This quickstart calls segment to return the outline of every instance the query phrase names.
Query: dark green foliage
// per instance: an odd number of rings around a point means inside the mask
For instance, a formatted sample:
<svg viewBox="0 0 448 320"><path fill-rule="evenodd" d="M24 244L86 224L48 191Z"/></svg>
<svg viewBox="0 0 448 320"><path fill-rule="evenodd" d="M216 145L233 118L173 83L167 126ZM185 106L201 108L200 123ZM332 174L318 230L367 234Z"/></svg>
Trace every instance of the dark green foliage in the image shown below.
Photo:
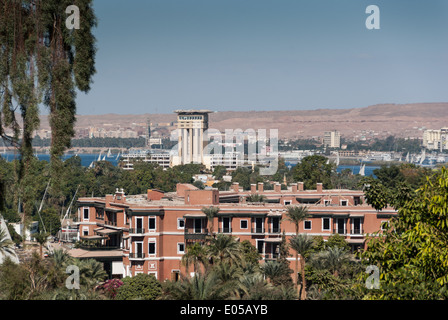
<svg viewBox="0 0 448 320"><path fill-rule="evenodd" d="M115 297L115 299L120 300L155 300L160 297L162 292L161 285L153 275L141 273L136 275L132 277L127 277L121 280L123 283L118 290L118 293Z"/></svg>
<svg viewBox="0 0 448 320"><path fill-rule="evenodd" d="M322 183L324 189L329 189L333 188L331 179L332 175L336 170L335 164L331 163L327 163L327 158L323 156L316 155L304 157L293 169L293 180L299 182L303 182L305 189L316 189L316 183Z"/></svg>
<svg viewBox="0 0 448 320"><path fill-rule="evenodd" d="M42 220L39 219L39 228L40 230L44 230L44 225L43 227L42 222L45 226L45 230L51 235L55 237L59 230L60 230L61 226L60 214L54 208L50 207L43 209L41 213L40 214L42 218Z"/></svg>
<svg viewBox="0 0 448 320"><path fill-rule="evenodd" d="M447 235L448 227L447 202L448 196L447 192L448 174L446 169L442 167L441 171L427 178L427 182L416 191L414 195L402 204L398 210L398 217L392 220L389 227L383 231L382 237L369 239L367 249L362 255L364 261L378 266L381 273L380 290L372 290L365 292L367 298L378 299L447 299L448 269Z"/></svg>
<svg viewBox="0 0 448 320"><path fill-rule="evenodd" d="M374 174L378 178L368 177L363 178L360 183L363 185L367 202L369 204L377 210L381 210L385 208L389 205L396 209L398 209L403 206L405 202L411 199L415 196L415 190L423 184L427 175L429 175L429 169L409 164L397 165L383 166L379 169L374 170Z"/></svg>
<svg viewBox="0 0 448 320"><path fill-rule="evenodd" d="M19 148L21 157L17 167L18 194L22 196L24 216L23 220L33 212L33 198L28 197L28 177L32 168L32 135L39 125L39 104L42 103L49 108L49 121L52 133L51 150L51 165L52 188L48 191L56 197L63 197L59 180L63 167L60 158L69 146L74 133L76 106L76 90L88 93L95 70L95 39L91 31L96 25L96 19L92 7L92 0L77 0L76 4L81 12L80 29L68 29L65 24L66 16L65 9L74 3L70 0L20 0L3 0L0 6L0 85L1 94L0 99L1 110L0 125L0 136ZM20 112L22 123L22 135L20 138L19 122L15 115L16 111ZM5 135L5 128L13 129L14 136Z"/></svg>

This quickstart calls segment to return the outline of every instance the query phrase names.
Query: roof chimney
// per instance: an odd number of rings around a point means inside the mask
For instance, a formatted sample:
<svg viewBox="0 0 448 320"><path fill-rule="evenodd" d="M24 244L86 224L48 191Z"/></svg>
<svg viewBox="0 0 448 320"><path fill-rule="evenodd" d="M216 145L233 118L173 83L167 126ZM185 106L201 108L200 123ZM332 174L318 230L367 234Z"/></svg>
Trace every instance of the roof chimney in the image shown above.
<svg viewBox="0 0 448 320"><path fill-rule="evenodd" d="M251 187L251 193L256 193L256 188L257 188L256 184L252 184L250 185Z"/></svg>
<svg viewBox="0 0 448 320"><path fill-rule="evenodd" d="M274 187L274 191L277 192L281 192L281 184L277 182L278 183L275 183Z"/></svg>
<svg viewBox="0 0 448 320"><path fill-rule="evenodd" d="M292 193L297 193L298 188L297 184L292 184L291 187Z"/></svg>
<svg viewBox="0 0 448 320"><path fill-rule="evenodd" d="M323 187L322 183L317 183L316 185L316 189L318 193L322 193L323 191Z"/></svg>
<svg viewBox="0 0 448 320"><path fill-rule="evenodd" d="M264 186L263 182L259 182L258 185L258 192L261 192L259 193L263 192L263 188Z"/></svg>
<svg viewBox="0 0 448 320"><path fill-rule="evenodd" d="M304 189L304 183L303 182L299 182L297 183L298 191L303 191Z"/></svg>

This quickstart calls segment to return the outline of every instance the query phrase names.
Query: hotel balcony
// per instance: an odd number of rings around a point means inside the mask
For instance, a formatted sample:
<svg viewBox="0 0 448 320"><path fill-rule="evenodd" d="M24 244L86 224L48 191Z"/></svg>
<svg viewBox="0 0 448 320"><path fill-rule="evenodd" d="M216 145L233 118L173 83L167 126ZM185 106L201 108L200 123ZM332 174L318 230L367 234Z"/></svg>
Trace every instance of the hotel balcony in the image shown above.
<svg viewBox="0 0 448 320"><path fill-rule="evenodd" d="M145 253L129 253L129 259L134 260L141 260L145 259L146 255Z"/></svg>
<svg viewBox="0 0 448 320"><path fill-rule="evenodd" d="M184 230L185 240L205 240L205 239L208 234L208 229L204 228L185 228Z"/></svg>
<svg viewBox="0 0 448 320"><path fill-rule="evenodd" d="M218 233L232 233L232 229L231 227L228 227L224 228L218 228Z"/></svg>
<svg viewBox="0 0 448 320"><path fill-rule="evenodd" d="M117 226L117 222L115 221L113 221L107 220L102 223L105 225L112 226L116 227Z"/></svg>
<svg viewBox="0 0 448 320"><path fill-rule="evenodd" d="M252 233L255 234L264 234L265 232L265 231L264 227L254 227L256 228L252 228Z"/></svg>
<svg viewBox="0 0 448 320"><path fill-rule="evenodd" d="M355 228L351 230L350 236L363 236L364 234L363 228L362 227L360 228Z"/></svg>
<svg viewBox="0 0 448 320"><path fill-rule="evenodd" d="M280 234L281 232L281 228L279 227L271 227L273 226L269 227L269 231L268 232L272 234Z"/></svg>
<svg viewBox="0 0 448 320"><path fill-rule="evenodd" d="M279 257L279 253L265 253L264 255L264 259L267 260L275 260Z"/></svg>
<svg viewBox="0 0 448 320"><path fill-rule="evenodd" d="M141 235L145 233L146 232L145 228L130 228L129 230L129 234L132 235Z"/></svg>

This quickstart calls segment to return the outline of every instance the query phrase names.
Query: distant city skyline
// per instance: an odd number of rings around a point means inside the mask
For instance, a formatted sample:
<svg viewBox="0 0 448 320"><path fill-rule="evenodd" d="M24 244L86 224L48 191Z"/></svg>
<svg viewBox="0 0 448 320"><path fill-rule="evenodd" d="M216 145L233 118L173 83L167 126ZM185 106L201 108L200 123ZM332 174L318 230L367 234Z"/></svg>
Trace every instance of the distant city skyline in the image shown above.
<svg viewBox="0 0 448 320"><path fill-rule="evenodd" d="M123 114L170 113L178 109L209 109L214 111L283 110L306 110L322 108L359 108L382 103L448 102L447 78L448 70L448 2L444 0L422 1L410 0L384 1L349 0L345 1L315 0L311 1L283 0L276 1L260 0L166 0L98 1L93 3L99 25L94 31L97 38L96 74L89 94L78 93L77 114L84 115L114 113ZM380 30L368 30L364 24L369 15L364 11L372 3L380 8Z"/></svg>

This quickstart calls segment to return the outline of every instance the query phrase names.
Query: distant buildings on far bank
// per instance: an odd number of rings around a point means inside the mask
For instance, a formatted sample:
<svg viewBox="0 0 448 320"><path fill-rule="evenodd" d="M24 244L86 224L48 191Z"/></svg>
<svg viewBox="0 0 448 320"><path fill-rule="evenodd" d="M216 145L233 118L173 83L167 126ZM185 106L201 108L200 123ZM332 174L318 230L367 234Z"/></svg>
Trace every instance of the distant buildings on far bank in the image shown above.
<svg viewBox="0 0 448 320"><path fill-rule="evenodd" d="M326 131L324 132L323 143L325 147L332 148L340 148L341 146L341 136L339 131L335 130L331 131Z"/></svg>
<svg viewBox="0 0 448 320"><path fill-rule="evenodd" d="M448 149L447 143L448 133L448 127L443 127L445 128L437 129L428 129L424 131L423 136L423 147L424 147L429 150L440 150L440 151Z"/></svg>

